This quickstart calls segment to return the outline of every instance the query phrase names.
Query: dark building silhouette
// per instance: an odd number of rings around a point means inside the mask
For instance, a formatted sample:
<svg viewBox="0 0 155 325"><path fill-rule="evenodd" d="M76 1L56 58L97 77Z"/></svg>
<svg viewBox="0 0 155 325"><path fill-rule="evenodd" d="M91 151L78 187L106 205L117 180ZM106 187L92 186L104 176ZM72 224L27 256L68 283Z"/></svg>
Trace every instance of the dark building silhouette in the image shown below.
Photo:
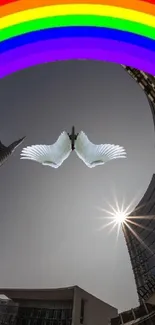
<svg viewBox="0 0 155 325"><path fill-rule="evenodd" d="M152 179L148 188L145 194L142 199L138 205L128 218L135 222L139 225L129 224L132 231L125 225L123 225L123 230L130 258L135 279L140 306L120 314L116 317L111 319L111 325L139 325L137 324L146 325L155 325L155 175L153 175ZM131 219L136 216L139 219Z"/></svg>
<svg viewBox="0 0 155 325"><path fill-rule="evenodd" d="M129 224L133 231L132 232L124 225L124 233L130 257L133 271L136 283L138 295L140 303L144 300L146 301L150 301L155 303L155 296L153 300L153 298L155 291L155 175L153 175L152 179L148 188L144 196L136 208L130 216L132 222L132 217L135 216L139 217L139 219L133 220L139 225ZM154 124L155 126L155 77L150 75L146 73L127 66L122 66L132 78L138 83L145 93L148 99L150 106L153 118Z"/></svg>
<svg viewBox="0 0 155 325"><path fill-rule="evenodd" d="M137 69L122 65L122 66L127 72L140 86L145 93L149 101L150 102L154 104L155 104L155 77L148 74L142 71L137 70Z"/></svg>
<svg viewBox="0 0 155 325"><path fill-rule="evenodd" d="M0 299L0 324L14 324L14 320L15 320L18 309L18 304L15 303L8 299L7 300L5 299Z"/></svg>
<svg viewBox="0 0 155 325"><path fill-rule="evenodd" d="M116 309L76 286L62 289L12 289L0 289L0 294L2 294L9 298L8 303L0 304L0 324L3 325L83 325L87 324L92 325L108 325L111 318L118 316L117 309Z"/></svg>
<svg viewBox="0 0 155 325"><path fill-rule="evenodd" d="M110 324L113 325L139 325L137 324L146 325L154 325L155 323L155 306L148 304L143 303L140 306L130 310L124 312L119 314L118 316L112 319Z"/></svg>
<svg viewBox="0 0 155 325"><path fill-rule="evenodd" d="M129 223L132 231L125 225L123 225L123 229L130 257L133 271L135 278L137 289L138 294L140 302L144 301L152 301L152 297L155 292L155 175L153 175L152 179L148 188L144 196L136 208L133 212L129 217L129 219L133 220L137 225ZM131 218L136 216L139 217L137 220Z"/></svg>
<svg viewBox="0 0 155 325"><path fill-rule="evenodd" d="M128 218L137 223L137 225L129 223L132 232L124 223L123 230L127 246L131 262L136 284L140 304L139 307L123 312L111 320L111 325L139 325L137 324L146 325L155 325L155 175L153 175L151 182L144 196L135 209ZM127 66L122 66L132 78L138 83L145 93L148 99L153 118L154 124L155 126L155 77L143 72ZM136 215L137 219L133 219Z"/></svg>
<svg viewBox="0 0 155 325"><path fill-rule="evenodd" d="M154 124L155 126L155 77L142 71L137 70L137 69L122 65L122 66L127 72L139 85L142 89L146 95L149 103L153 118Z"/></svg>

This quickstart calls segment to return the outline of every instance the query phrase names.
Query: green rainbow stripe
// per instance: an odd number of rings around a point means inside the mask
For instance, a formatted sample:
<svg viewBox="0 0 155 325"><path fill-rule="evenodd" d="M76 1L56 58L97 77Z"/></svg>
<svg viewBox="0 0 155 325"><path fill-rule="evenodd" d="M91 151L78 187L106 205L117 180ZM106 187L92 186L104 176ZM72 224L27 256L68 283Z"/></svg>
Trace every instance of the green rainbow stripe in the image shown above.
<svg viewBox="0 0 155 325"><path fill-rule="evenodd" d="M33 20L19 24L14 25L10 27L2 29L0 35L0 41L3 41L13 37L21 35L29 32L51 28L61 27L74 26L91 26L111 28L125 31L135 33L138 35L140 35L151 38L151 39L155 39L155 30L153 27L138 23L127 20L120 19L111 17L105 17L93 15L67 15L65 16L60 16L50 17L39 19Z"/></svg>
<svg viewBox="0 0 155 325"><path fill-rule="evenodd" d="M0 78L19 70L27 68L31 66L59 60L82 59L88 59L108 61L131 66L155 75L155 0L129 0L89 0L20 0L16 1L12 0L0 0Z"/></svg>

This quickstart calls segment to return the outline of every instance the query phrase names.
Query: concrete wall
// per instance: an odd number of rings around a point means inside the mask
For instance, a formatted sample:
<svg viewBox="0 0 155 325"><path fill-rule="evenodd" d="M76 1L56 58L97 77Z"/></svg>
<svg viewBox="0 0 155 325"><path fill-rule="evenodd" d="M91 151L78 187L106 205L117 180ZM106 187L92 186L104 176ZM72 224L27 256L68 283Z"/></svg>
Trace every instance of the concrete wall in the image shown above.
<svg viewBox="0 0 155 325"><path fill-rule="evenodd" d="M118 313L117 309L103 302L97 298L89 294L83 290L78 287L75 287L74 292L74 297L73 314L73 318L72 325L81 325L80 322L81 301L83 298L85 301L84 320L83 325L108 325L111 318L117 317Z"/></svg>

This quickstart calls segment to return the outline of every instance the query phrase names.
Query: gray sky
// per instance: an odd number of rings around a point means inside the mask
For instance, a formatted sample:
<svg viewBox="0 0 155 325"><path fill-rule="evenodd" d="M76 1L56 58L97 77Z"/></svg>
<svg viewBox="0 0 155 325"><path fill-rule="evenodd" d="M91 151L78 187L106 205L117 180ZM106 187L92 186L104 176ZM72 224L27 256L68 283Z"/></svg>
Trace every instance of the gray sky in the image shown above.
<svg viewBox="0 0 155 325"><path fill-rule="evenodd" d="M78 132L82 129L93 143L113 143L125 146L129 158L114 161L94 169L87 168L81 160L73 153L58 170L29 161L23 161L19 159L22 146L17 149L14 155L1 167L0 198L1 209L0 218L0 287L51 288L76 284L122 311L138 304L134 280L128 254L123 235L116 241L117 230L112 231L109 235L109 228L99 229L108 222L105 212L98 211L97 207L108 208L107 199L114 206L114 192L120 205L124 197L127 206L135 196L134 208L144 194L155 171L154 140L154 128L150 108L145 96L140 88L120 66L108 63L88 61L71 61L50 64L29 69L0 80L0 139L6 145L23 136L27 136L24 146L35 144L52 144L63 130L70 131L73 124Z"/></svg>

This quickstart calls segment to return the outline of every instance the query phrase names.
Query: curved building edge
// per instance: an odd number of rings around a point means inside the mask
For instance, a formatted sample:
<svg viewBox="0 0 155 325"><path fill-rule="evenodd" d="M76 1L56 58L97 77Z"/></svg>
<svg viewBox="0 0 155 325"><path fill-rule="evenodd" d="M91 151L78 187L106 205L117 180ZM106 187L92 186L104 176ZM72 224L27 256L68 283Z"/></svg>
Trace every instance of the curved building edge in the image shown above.
<svg viewBox="0 0 155 325"><path fill-rule="evenodd" d="M136 221L137 225L132 224L132 231L130 231L128 227L124 225L123 228L125 238L130 258L136 284L138 296L141 304L144 301L155 304L155 174L154 174L146 191L143 197L137 206L134 210L130 215L129 218L140 217L132 221ZM146 95L148 100L152 115L153 119L154 127L155 129L155 77L144 72L131 67L122 65L122 66L127 72L139 85Z"/></svg>
<svg viewBox="0 0 155 325"><path fill-rule="evenodd" d="M129 254L131 262L137 289L137 291L140 303L144 301L155 304L155 174L154 174L147 190L143 197L133 212L129 215L129 219L137 224L130 224L130 229L125 225L123 226L123 230ZM134 219L135 216L140 218ZM130 230L132 227L132 231Z"/></svg>

